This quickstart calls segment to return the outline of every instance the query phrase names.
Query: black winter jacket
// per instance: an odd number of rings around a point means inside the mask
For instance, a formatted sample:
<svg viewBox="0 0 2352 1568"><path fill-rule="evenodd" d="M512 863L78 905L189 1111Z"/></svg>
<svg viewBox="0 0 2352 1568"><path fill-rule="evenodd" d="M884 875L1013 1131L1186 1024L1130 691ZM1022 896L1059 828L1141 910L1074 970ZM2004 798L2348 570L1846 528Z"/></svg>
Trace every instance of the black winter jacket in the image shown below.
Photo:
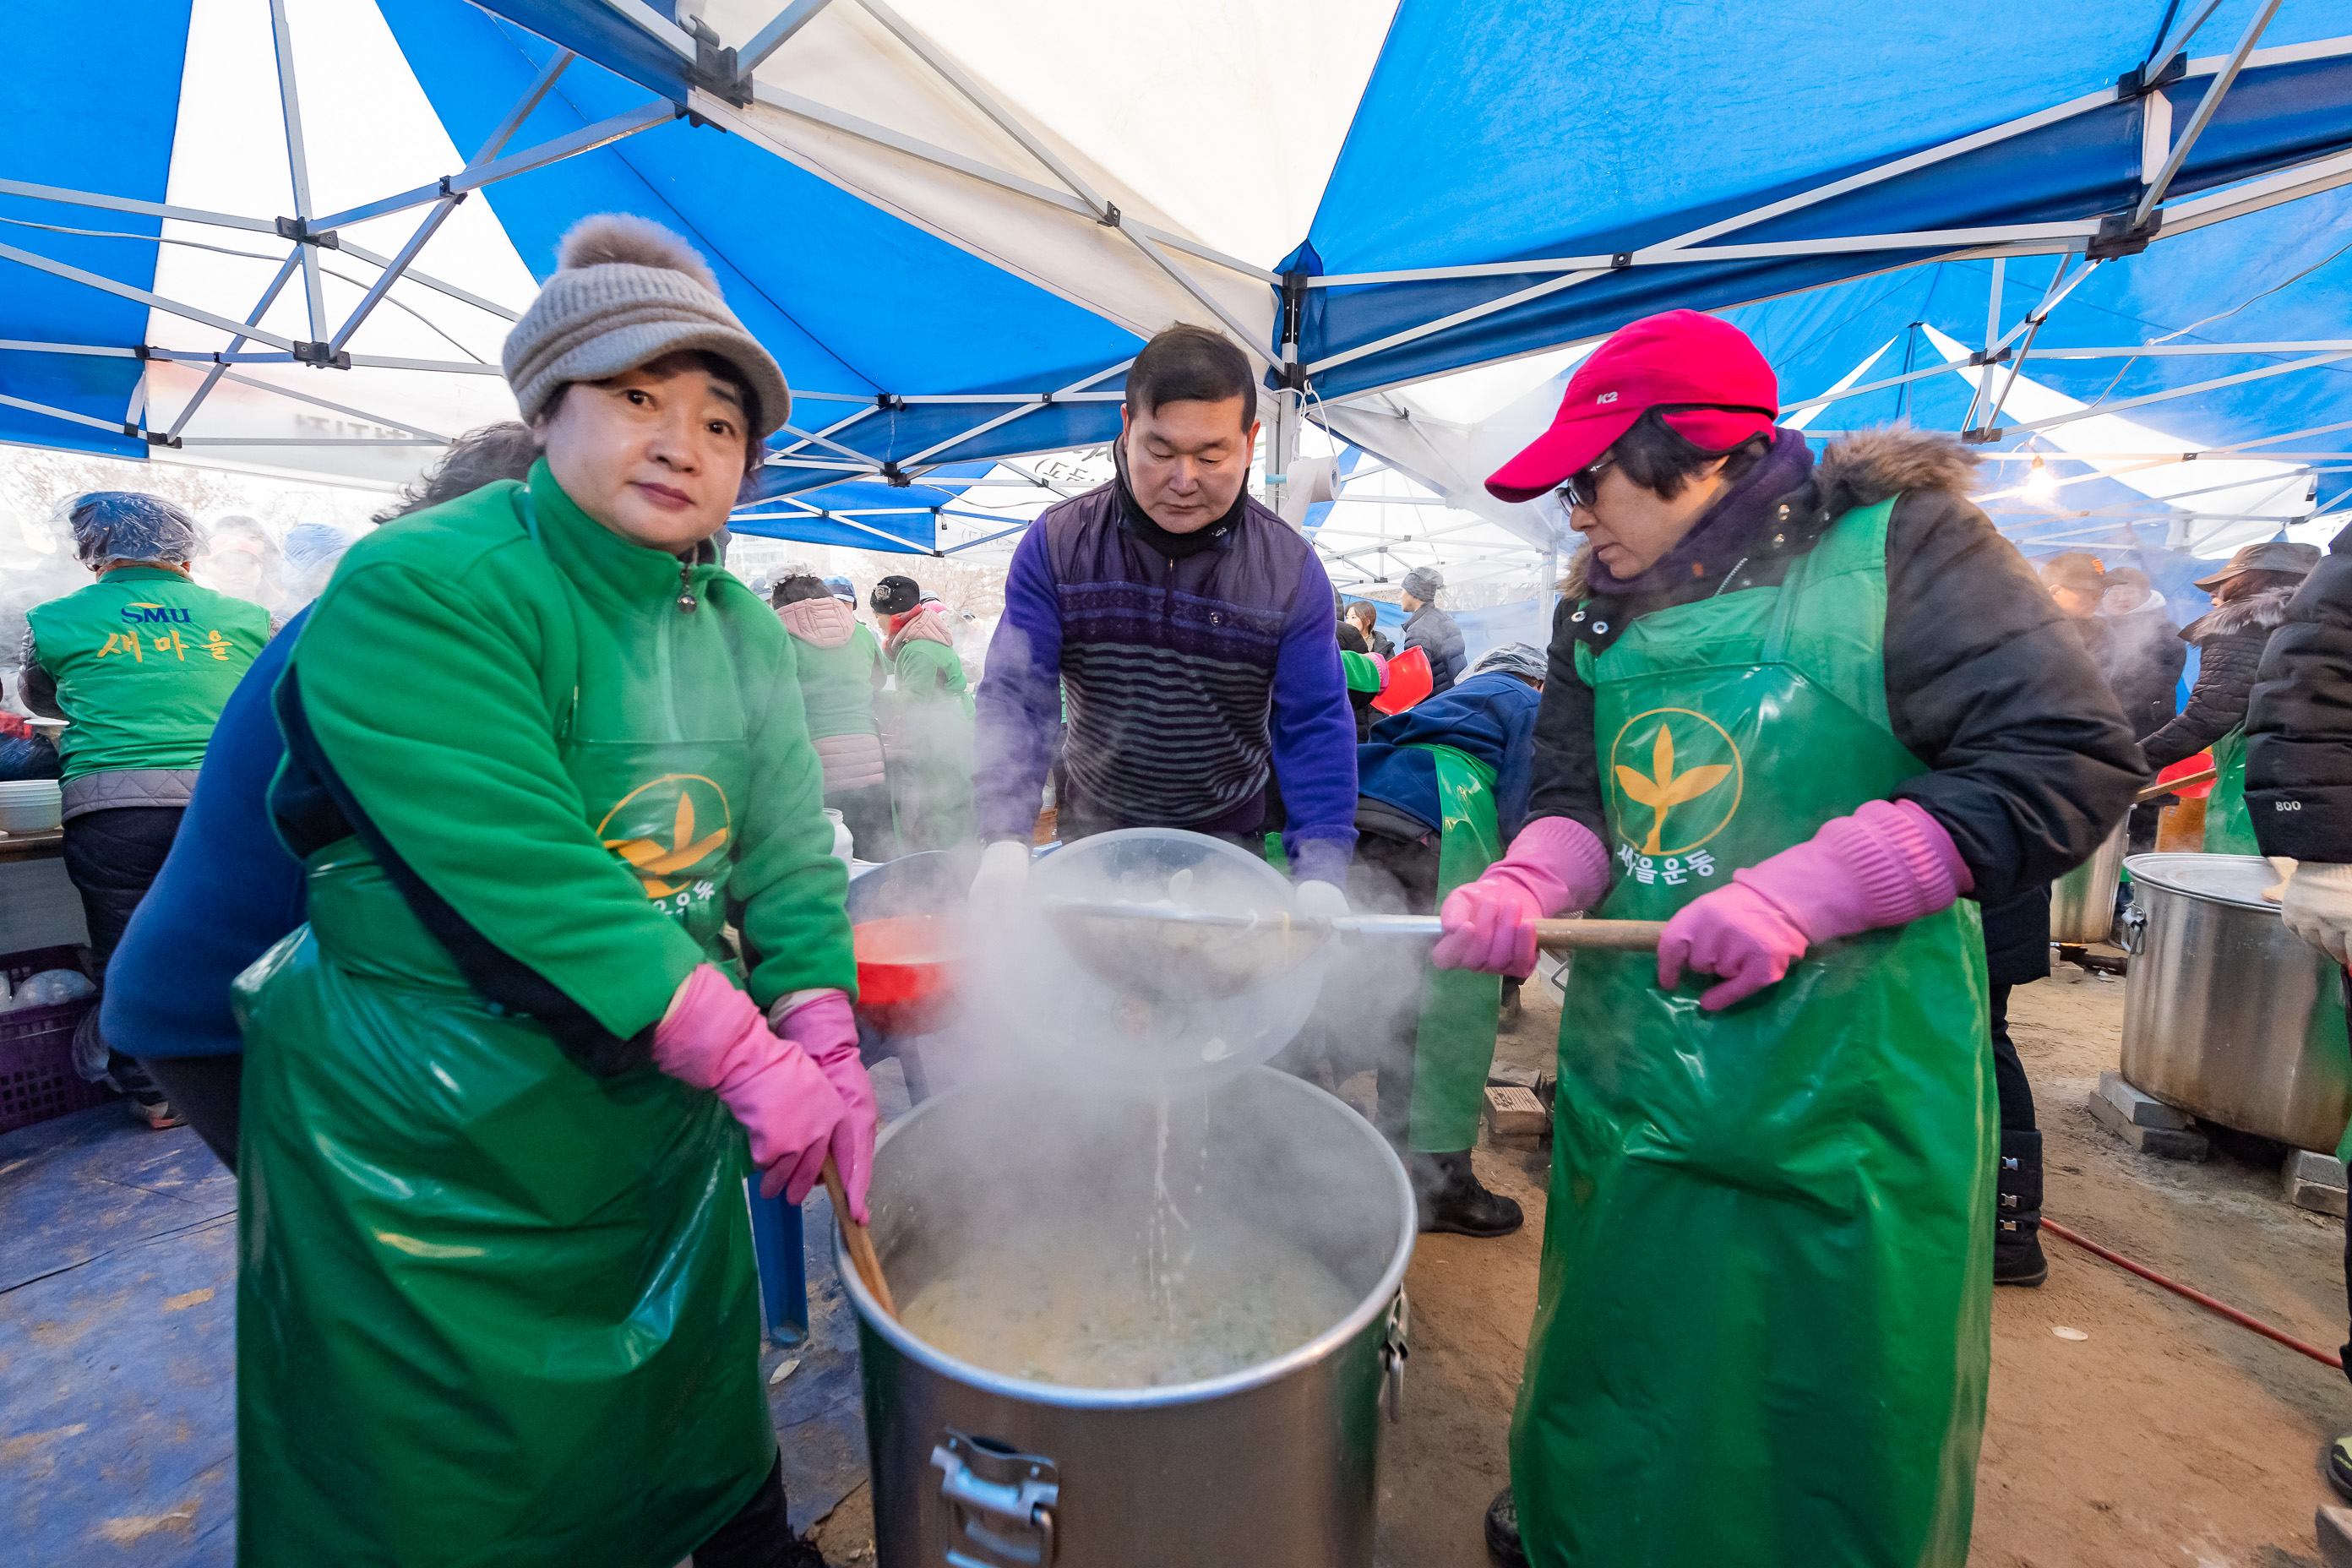
<svg viewBox="0 0 2352 1568"><path fill-rule="evenodd" d="M2158 771L2207 748L2246 720L2250 696L2271 634L2284 623L2293 590L2281 587L2218 606L2180 631L2180 639L2201 648L2200 668L2186 707L2172 720L2143 742L2147 763Z"/></svg>
<svg viewBox="0 0 2352 1568"><path fill-rule="evenodd" d="M1849 437L1829 447L1808 482L1760 515L1749 546L1727 570L1704 567L1666 593L1603 603L1580 623L1570 617L1586 595L1581 555L1562 585L1535 739L1536 766L1530 816L1568 816L1606 838L1591 690L1575 672L1573 647L1580 637L1601 648L1610 639L1591 630L1720 592L1775 584L1839 515L1899 493L1888 531L1885 665L1891 724L1897 738L1929 767L1894 793L1916 801L1947 829L1974 880L1973 897L1989 905L2054 879L2090 856L2126 811L2147 771L2110 691L2032 570L1965 495L1976 459L1951 439L1896 426Z"/></svg>
<svg viewBox="0 0 2352 1568"><path fill-rule="evenodd" d="M2352 862L2352 527L2336 537L2329 552L2298 588L2286 606L2284 622L2268 640L2247 713L2246 805L2262 851L2333 865Z"/></svg>
<svg viewBox="0 0 2352 1568"><path fill-rule="evenodd" d="M2177 687L2186 663L2186 650L2178 626L2158 609L2147 609L2105 620L2108 634L2106 651L2100 662L2126 719L2142 742L2170 721L2178 710Z"/></svg>

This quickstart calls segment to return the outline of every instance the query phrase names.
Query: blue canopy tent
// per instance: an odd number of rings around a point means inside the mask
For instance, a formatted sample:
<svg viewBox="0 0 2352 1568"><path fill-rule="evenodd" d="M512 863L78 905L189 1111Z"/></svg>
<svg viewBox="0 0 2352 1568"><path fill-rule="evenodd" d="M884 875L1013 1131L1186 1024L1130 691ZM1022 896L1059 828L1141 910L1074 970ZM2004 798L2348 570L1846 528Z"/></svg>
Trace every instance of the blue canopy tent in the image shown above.
<svg viewBox="0 0 2352 1568"><path fill-rule="evenodd" d="M1146 16L1093 17L1076 37L1057 0L988 7L916 0L227 0L197 11L178 0L109 49L103 94L68 70L20 76L0 157L0 261L13 285L0 355L0 438L138 457L153 450L382 483L496 404L495 344L574 216L607 207L641 212L688 236L796 387L795 416L761 475L755 523L800 524L785 496L846 479L898 488L940 466L1099 443L1116 430L1118 376L1143 335L1178 318L1223 329L1264 363L1274 408L1264 473L1276 500L1308 418L1478 508L1465 457L1412 409L1418 382L1580 342L1669 304L1727 309L1958 258L2008 266L2003 298L2037 289L2054 257L2136 275L2206 239L2221 279L2251 217L2352 181L2352 45L2326 0L2095 0L2058 15L2020 0L1927 15L1838 0L1790 16L1470 5L1455 0L1301 0L1261 26L1171 36ZM0 22L17 59L80 58L62 12L19 6ZM283 123L275 144L205 140L250 100ZM877 508L869 524L922 549L920 513ZM1538 510L1494 514L1538 544L1556 531ZM184 194L231 190L239 174L259 181L243 209ZM2021 328L1993 350L2047 349Z"/></svg>

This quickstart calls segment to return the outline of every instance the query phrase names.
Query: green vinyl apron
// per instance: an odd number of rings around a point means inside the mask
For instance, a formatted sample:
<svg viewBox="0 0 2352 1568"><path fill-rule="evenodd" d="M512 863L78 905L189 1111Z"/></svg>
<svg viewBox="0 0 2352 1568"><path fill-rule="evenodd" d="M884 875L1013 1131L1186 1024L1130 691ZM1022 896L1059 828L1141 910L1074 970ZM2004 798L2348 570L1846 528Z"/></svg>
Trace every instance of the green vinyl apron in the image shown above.
<svg viewBox="0 0 2352 1568"><path fill-rule="evenodd" d="M1470 971L1436 969L1424 952L1408 1133L1408 1146L1412 1152L1457 1152L1473 1148L1495 1048L1501 984L1499 976ZM1424 744L1412 747L1433 754L1442 820L1436 899L1440 906L1454 889L1478 879L1502 852L1492 789L1495 769L1452 746Z"/></svg>
<svg viewBox="0 0 2352 1568"><path fill-rule="evenodd" d="M320 848L307 862L310 921L265 954L236 984L247 1038L240 1173L239 1378L240 1568L435 1564L446 1568L671 1568L747 1503L773 1464L776 1439L758 1375L759 1301L742 1183L750 1165L743 1135L719 1100L646 1066L600 1078L574 1063L541 1023L503 1010L475 992L359 839ZM747 735L583 738L568 714L559 726L563 761L599 835L718 963L734 809L750 789ZM622 701L596 703L661 729L660 671L628 671Z"/></svg>
<svg viewBox="0 0 2352 1568"><path fill-rule="evenodd" d="M2242 721L2214 742L2211 749L2216 775L2206 801L2202 850L2209 854L2258 855L2262 853L2253 833L2244 798L2245 734Z"/></svg>
<svg viewBox="0 0 2352 1568"><path fill-rule="evenodd" d="M1537 1312L1511 1438L1513 1487L1530 1561L1549 1568L1962 1568L1989 1373L1993 1112L1981 925L1966 900L1906 925L1823 944L1792 965L1783 980L1717 1014L1699 1007L1707 974L1661 991L1653 955L1588 951L1575 955L1563 1011L1554 1155ZM1598 658L1580 645L1578 668L1595 690L1597 749L1618 876L1601 914L1655 921L1925 770L1890 731L1883 685L1887 501L1839 519L1779 589L1755 588L1644 616Z"/></svg>

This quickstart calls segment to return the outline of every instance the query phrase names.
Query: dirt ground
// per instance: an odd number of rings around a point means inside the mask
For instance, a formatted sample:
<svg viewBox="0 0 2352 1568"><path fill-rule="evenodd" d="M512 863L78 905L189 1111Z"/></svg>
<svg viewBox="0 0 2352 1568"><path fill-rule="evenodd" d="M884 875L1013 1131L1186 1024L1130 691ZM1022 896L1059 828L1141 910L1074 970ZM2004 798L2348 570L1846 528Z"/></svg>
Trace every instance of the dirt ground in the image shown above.
<svg viewBox="0 0 2352 1568"><path fill-rule="evenodd" d="M2045 1238L2052 1275L2043 1288L1995 1292L1993 1371L1970 1563L1978 1568L2319 1568L2313 1511L2335 1500L2318 1468L2322 1445L2352 1424L2352 1391L2341 1374L2216 1317L2054 1237ZM2081 1234L2329 1349L2346 1338L2343 1223L2294 1208L2281 1198L2275 1151L2219 1149L2204 1165L2161 1161L2128 1151L2092 1121L2084 1106L2101 1070L2117 1065L2124 984L2071 968L2012 994L2012 1033L2033 1085L2045 1141L2046 1214ZM1407 1278L1414 1320L1403 1421L1385 1433L1378 1557L1381 1568L1487 1568L1479 1526L1487 1501L1507 1481L1507 1432L1533 1310L1549 1154L1484 1147L1475 1157L1481 1178L1527 1206L1528 1226L1499 1242L1423 1236ZM816 1540L835 1564L871 1563L871 1503L862 1489L818 1527ZM1524 1020L1498 1041L1497 1061L1550 1069L1558 1019L1530 984Z"/></svg>

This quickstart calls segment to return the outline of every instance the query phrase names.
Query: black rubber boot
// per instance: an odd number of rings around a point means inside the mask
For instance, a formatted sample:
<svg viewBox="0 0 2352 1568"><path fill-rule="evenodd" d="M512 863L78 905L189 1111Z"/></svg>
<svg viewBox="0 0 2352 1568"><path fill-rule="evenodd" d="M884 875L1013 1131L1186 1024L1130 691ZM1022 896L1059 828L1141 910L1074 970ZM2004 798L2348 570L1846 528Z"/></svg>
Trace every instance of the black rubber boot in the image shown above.
<svg viewBox="0 0 2352 1568"><path fill-rule="evenodd" d="M1505 976L1502 982L1499 1002L1498 1026L1506 1030L1516 1029L1522 1019L1521 981Z"/></svg>
<svg viewBox="0 0 2352 1568"><path fill-rule="evenodd" d="M2005 1131L2001 1132L1998 1163L1994 1274L1995 1285L2039 1287L2047 1278L2049 1268L2038 1238L2042 1196L2042 1134L2037 1131Z"/></svg>
<svg viewBox="0 0 2352 1568"><path fill-rule="evenodd" d="M1486 1547L1492 1559L1511 1568L1524 1568L1528 1562L1519 1532L1514 1494L1507 1486L1494 1499L1485 1515L1484 1531Z"/></svg>
<svg viewBox="0 0 2352 1568"><path fill-rule="evenodd" d="M1518 1202L1484 1188L1473 1173L1471 1154L1467 1152L1411 1154L1410 1163L1419 1212L1419 1229L1424 1232L1442 1231L1487 1239L1517 1232L1524 1223L1524 1213Z"/></svg>

